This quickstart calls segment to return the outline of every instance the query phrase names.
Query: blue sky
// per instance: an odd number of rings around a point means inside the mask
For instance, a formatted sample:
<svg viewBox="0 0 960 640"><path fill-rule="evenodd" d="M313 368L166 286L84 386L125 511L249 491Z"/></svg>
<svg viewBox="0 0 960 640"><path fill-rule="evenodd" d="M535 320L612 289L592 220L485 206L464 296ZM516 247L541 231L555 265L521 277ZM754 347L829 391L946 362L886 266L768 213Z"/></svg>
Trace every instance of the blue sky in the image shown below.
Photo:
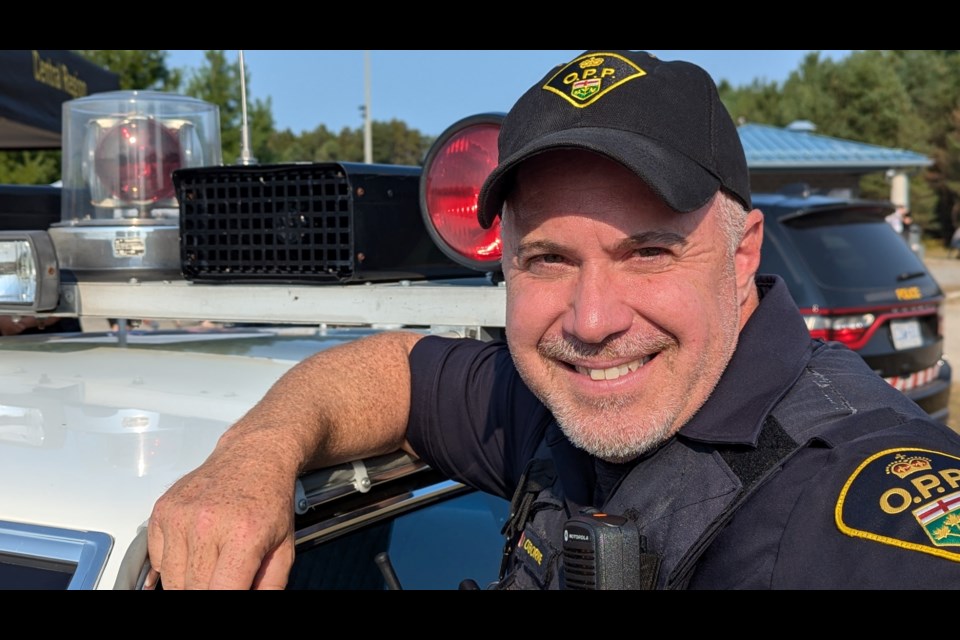
<svg viewBox="0 0 960 640"><path fill-rule="evenodd" d="M458 119L477 113L508 110L515 100L549 69L578 55L583 50L374 50L370 52L371 84L371 115L376 120L400 119L425 134L437 136ZM364 102L365 51L361 50L243 50L250 80L248 92L253 99L271 98L276 127L300 133L323 124L333 131L363 125L360 107ZM799 50L650 50L662 59L684 59L701 65L718 81L725 79L736 86L748 84L756 78L783 83L809 51ZM203 50L168 50L167 67L195 69L203 63ZM821 51L821 56L839 60L851 51ZM236 60L237 51L226 51L230 60Z"/></svg>

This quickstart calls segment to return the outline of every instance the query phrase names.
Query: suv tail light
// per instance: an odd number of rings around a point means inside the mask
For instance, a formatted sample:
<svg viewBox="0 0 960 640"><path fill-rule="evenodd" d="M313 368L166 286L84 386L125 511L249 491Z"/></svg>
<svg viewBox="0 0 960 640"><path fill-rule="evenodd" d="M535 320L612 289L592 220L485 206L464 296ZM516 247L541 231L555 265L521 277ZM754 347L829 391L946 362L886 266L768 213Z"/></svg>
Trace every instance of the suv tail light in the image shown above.
<svg viewBox="0 0 960 640"><path fill-rule="evenodd" d="M876 316L871 313L866 313L854 315L837 316L809 315L805 312L804 319L812 337L822 339L826 341L835 341L840 342L853 349L861 348L867 341L867 333L876 321Z"/></svg>
<svg viewBox="0 0 960 640"><path fill-rule="evenodd" d="M942 305L934 303L907 307L896 307L864 309L847 309L833 310L818 308L807 308L801 309L806 325L812 337L841 343L854 350L862 349L869 341L880 327L892 320L915 318L937 314L938 318L937 327L938 336L942 336Z"/></svg>
<svg viewBox="0 0 960 640"><path fill-rule="evenodd" d="M499 218L490 229L481 228L477 218L478 198L483 182L498 163L497 139L504 114L481 114L462 119L447 129L437 140L427 154L420 185L421 210L425 224L433 240L447 256L463 266L482 271L498 270L502 252Z"/></svg>

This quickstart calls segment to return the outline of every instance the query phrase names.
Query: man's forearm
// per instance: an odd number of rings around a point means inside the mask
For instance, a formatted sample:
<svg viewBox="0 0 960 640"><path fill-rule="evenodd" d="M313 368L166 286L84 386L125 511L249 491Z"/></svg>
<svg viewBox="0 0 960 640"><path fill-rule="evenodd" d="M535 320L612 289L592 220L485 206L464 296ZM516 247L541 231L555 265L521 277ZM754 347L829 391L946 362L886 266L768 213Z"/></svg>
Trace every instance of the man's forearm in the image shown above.
<svg viewBox="0 0 960 640"><path fill-rule="evenodd" d="M408 357L411 349L422 336L411 333L392 332L363 339L323 351L301 362L285 374L255 406L222 437L218 447L248 446L274 452L270 457L282 459L283 464L296 465L296 471L394 451L405 446L405 434L410 405L410 375Z"/></svg>

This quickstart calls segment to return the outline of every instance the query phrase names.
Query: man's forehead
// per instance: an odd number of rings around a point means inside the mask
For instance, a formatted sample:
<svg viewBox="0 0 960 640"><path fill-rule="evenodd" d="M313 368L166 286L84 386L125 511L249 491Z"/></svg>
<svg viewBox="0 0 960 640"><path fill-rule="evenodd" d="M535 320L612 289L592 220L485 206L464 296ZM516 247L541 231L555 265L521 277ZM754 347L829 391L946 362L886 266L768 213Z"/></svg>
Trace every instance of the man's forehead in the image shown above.
<svg viewBox="0 0 960 640"><path fill-rule="evenodd" d="M528 197L543 197L543 191L554 192L558 191L574 194L606 189L628 190L651 200L663 201L641 178L619 163L600 154L574 149L550 150L534 157L521 164L514 172L509 189L506 193L506 201L524 200Z"/></svg>
<svg viewBox="0 0 960 640"><path fill-rule="evenodd" d="M529 159L516 169L504 205L504 215L516 218L578 212L602 212L605 206L632 207L639 209L655 209L666 213L674 211L642 179L625 167L602 155L579 150L554 150Z"/></svg>

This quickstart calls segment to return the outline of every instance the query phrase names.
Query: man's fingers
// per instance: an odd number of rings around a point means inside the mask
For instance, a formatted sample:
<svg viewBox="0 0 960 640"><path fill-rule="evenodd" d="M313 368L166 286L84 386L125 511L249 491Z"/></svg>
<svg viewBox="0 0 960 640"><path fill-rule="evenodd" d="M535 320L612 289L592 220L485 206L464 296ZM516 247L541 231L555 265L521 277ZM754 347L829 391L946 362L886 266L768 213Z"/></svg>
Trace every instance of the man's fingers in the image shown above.
<svg viewBox="0 0 960 640"><path fill-rule="evenodd" d="M285 588L294 559L294 542L288 538L280 546L265 557L254 580L253 588L261 590L280 590Z"/></svg>
<svg viewBox="0 0 960 640"><path fill-rule="evenodd" d="M284 589L293 559L293 539L287 538L272 550L264 553L251 553L251 547L233 540L220 550L208 585L210 589L274 589ZM253 548L260 548L261 544L254 543Z"/></svg>
<svg viewBox="0 0 960 640"><path fill-rule="evenodd" d="M158 573L162 565L163 557L164 536L163 531L156 516L156 506L154 512L151 516L148 522L148 557L153 571Z"/></svg>
<svg viewBox="0 0 960 640"><path fill-rule="evenodd" d="M152 575L148 574L146 586L153 589L159 576L162 580L164 589L199 589L244 590L251 588L264 589L285 589L288 574L293 562L292 541L283 543L275 550L266 554L261 561L261 554L250 551L260 546L256 544L249 546L230 543L219 549L210 536L191 536L186 539L178 537L178 543L165 545L159 553L159 562L151 555ZM168 536L164 539L169 541L172 537Z"/></svg>
<svg viewBox="0 0 960 640"><path fill-rule="evenodd" d="M162 579L164 590L217 588L248 589L252 582L260 561L254 556L245 562L256 565L251 569L228 572L222 575L217 575L218 567L238 566L237 555L251 556L250 548L228 555L226 559L221 559L221 545L231 537L231 531L221 531L224 522L231 519L213 509L198 507L187 508L178 519L169 518L166 512L167 505L162 499L155 508L148 526L148 551L152 568Z"/></svg>
<svg viewBox="0 0 960 640"><path fill-rule="evenodd" d="M145 577L143 586L143 590L155 590L158 584L160 577L159 572L153 568L150 568L147 573Z"/></svg>
<svg viewBox="0 0 960 640"><path fill-rule="evenodd" d="M221 539L214 527L206 526L208 519L201 516L200 522L195 523L195 528L188 537L186 542L187 558L185 569L184 580L182 588L194 590L212 588L216 570L221 560L219 546ZM245 584L238 584L224 588L243 589L248 588L250 583L249 578Z"/></svg>
<svg viewBox="0 0 960 640"><path fill-rule="evenodd" d="M238 472L235 464L220 464L211 458L204 466L182 478L156 502L148 527L148 551L153 569L160 574L164 589L248 589L255 583L282 589L287 578L280 573L292 567L293 545L293 482L281 470L271 475L262 473L254 491L237 484L237 478L250 478L249 474ZM261 569L261 565L270 565L269 569Z"/></svg>
<svg viewBox="0 0 960 640"><path fill-rule="evenodd" d="M186 537L181 529L168 522L163 518L162 505L158 504L150 518L148 526L148 555L152 569L157 575L153 577L151 588L155 586L158 579L161 575L164 589L184 589L188 551ZM148 575L148 581L152 576Z"/></svg>

